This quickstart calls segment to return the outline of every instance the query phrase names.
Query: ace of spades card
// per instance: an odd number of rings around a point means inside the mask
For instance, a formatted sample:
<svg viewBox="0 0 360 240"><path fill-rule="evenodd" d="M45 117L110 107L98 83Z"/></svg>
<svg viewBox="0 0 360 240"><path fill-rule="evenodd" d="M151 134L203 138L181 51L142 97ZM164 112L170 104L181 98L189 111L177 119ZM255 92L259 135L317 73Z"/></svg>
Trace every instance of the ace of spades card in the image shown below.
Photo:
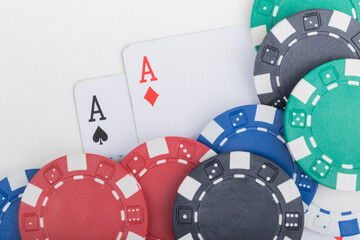
<svg viewBox="0 0 360 240"><path fill-rule="evenodd" d="M126 154L132 149L138 145L137 136L134 121L130 98L125 74L117 75L80 81L75 88L75 94L78 117L83 143L84 152L102 155L111 158L116 158Z"/></svg>

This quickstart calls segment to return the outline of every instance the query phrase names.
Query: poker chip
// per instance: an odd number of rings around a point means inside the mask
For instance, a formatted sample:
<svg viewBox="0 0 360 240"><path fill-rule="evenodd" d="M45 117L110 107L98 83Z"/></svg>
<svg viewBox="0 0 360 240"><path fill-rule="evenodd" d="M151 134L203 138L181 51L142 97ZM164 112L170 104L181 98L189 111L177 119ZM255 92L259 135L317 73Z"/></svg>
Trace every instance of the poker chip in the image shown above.
<svg viewBox="0 0 360 240"><path fill-rule="evenodd" d="M306 175L297 165L292 159L286 145L283 129L283 125L284 111L265 105L248 105L235 108L227 111L219 115L206 126L197 140L203 143L218 153L222 153L234 151L244 151L253 153L267 158L273 161L281 167L288 175L292 177L299 189L303 200L306 206L310 204L316 192L318 184Z"/></svg>
<svg viewBox="0 0 360 240"><path fill-rule="evenodd" d="M337 11L322 9L315 9L297 13L279 22L269 33L264 40L260 47L256 57L254 71L254 80L257 93L262 104L270 105L281 109L285 108L289 95L299 80L316 67L333 60L348 58L359 59L360 49L360 23L346 14ZM303 0L298 3L302 4Z"/></svg>
<svg viewBox="0 0 360 240"><path fill-rule="evenodd" d="M0 240L21 240L19 229L18 220L18 215L20 203L21 198L24 191L29 182L32 178L38 171L37 169L32 169L19 172L8 177L0 181Z"/></svg>
<svg viewBox="0 0 360 240"><path fill-rule="evenodd" d="M358 235L360 232L359 222L360 218L360 192L347 192L331 189L321 185L319 185L318 192L313 201L308 208L305 217L305 227L315 232L330 236L351 236Z"/></svg>
<svg viewBox="0 0 360 240"><path fill-rule="evenodd" d="M347 238L341 237L335 237L324 235L311 231L306 228L304 228L303 235L301 239L304 240L355 240L355 239L351 237ZM357 238L356 240L358 240Z"/></svg>
<svg viewBox="0 0 360 240"><path fill-rule="evenodd" d="M146 204L140 186L134 177L119 164L107 158L91 154L78 154L65 156L50 162L35 175L26 188L21 201L19 213L19 225L22 239L50 239L54 240L73 239L114 239L123 240L127 239L136 240L145 239L148 221Z"/></svg>
<svg viewBox="0 0 360 240"><path fill-rule="evenodd" d="M303 206L299 191L290 177L275 163L261 156L245 152L233 152L222 154L214 157L201 164L190 173L180 185L174 204L173 213L173 225L176 238L181 240L200 239L212 240L219 239L241 239L253 240L264 239L300 239L303 231Z"/></svg>
<svg viewBox="0 0 360 240"><path fill-rule="evenodd" d="M147 239L161 239L168 240L175 239L172 227L172 209L177 190L182 181L187 175L193 169L202 162L217 154L208 147L194 140L178 137L167 137L156 139L145 143L136 148L127 155L121 163L125 168L132 172L141 185L143 189L149 212L149 222Z"/></svg>
<svg viewBox="0 0 360 240"><path fill-rule="evenodd" d="M277 23L285 18L290 16L298 12L313 9L323 9L336 10L347 14L351 16L356 20L360 14L360 6L353 1L349 0L344 0L340 1L336 0L304 0L300 1L294 0L255 0L253 6L251 16L251 33L255 47L259 47L266 35Z"/></svg>
<svg viewBox="0 0 360 240"><path fill-rule="evenodd" d="M293 158L308 175L318 182L328 187L339 190L350 191L360 191L360 137L360 129L357 124L360 119L360 111L357 110L360 104L360 60L350 59L344 59L327 63L317 68L304 77L297 85L291 94L285 114L285 119L284 126L289 149Z"/></svg>

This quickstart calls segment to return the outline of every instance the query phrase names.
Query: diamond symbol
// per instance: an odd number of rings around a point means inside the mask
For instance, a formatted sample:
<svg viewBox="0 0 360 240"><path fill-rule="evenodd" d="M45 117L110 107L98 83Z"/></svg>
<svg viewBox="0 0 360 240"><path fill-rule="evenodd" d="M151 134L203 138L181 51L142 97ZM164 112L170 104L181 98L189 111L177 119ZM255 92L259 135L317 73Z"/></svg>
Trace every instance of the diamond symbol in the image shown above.
<svg viewBox="0 0 360 240"><path fill-rule="evenodd" d="M159 94L154 91L151 87L149 87L144 97L144 99L148 101L153 107L156 101L159 96Z"/></svg>

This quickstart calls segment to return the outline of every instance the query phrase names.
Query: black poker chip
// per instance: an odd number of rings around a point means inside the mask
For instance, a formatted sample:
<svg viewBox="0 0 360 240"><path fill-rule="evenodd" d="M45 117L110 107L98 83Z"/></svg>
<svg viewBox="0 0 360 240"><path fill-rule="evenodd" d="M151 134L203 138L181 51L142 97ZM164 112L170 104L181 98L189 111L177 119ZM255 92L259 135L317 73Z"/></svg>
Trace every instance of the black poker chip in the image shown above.
<svg viewBox="0 0 360 240"><path fill-rule="evenodd" d="M301 239L304 223L304 212L300 194L293 180L277 165L264 157L246 152L232 152L215 156L204 162L192 171L183 181L178 190L173 209L173 226L176 238L180 240L202 240L235 239L257 240L261 239L270 240L275 239L279 240L286 239Z"/></svg>
<svg viewBox="0 0 360 240"><path fill-rule="evenodd" d="M356 59L360 58L360 22L348 15L339 11L322 9L314 9L297 13L286 18L281 21L267 34L260 47L255 60L254 75L255 87L261 103L279 108L284 110L291 92L295 86L304 76L317 67L332 60L345 59Z"/></svg>

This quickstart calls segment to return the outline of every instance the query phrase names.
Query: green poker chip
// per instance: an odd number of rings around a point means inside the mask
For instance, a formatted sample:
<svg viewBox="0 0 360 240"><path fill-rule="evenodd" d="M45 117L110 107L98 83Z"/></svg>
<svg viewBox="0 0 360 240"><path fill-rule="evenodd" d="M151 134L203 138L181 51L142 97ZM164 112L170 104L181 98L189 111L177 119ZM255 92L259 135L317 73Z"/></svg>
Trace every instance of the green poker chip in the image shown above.
<svg viewBox="0 0 360 240"><path fill-rule="evenodd" d="M288 0L255 0L253 6L251 16L251 31L253 42L256 48L258 48L268 32L279 22L285 18L290 16L298 12L313 9L323 9L336 10L347 14L351 16L356 19L359 19L360 10L359 0L289 0Z"/></svg>
<svg viewBox="0 0 360 240"><path fill-rule="evenodd" d="M305 173L318 182L328 187L339 190L350 191L360 191L360 185L360 73L360 60L352 59L344 59L330 62L323 65L312 71L299 82L294 89L289 98L285 113L284 128L288 147L294 160L298 163Z"/></svg>

